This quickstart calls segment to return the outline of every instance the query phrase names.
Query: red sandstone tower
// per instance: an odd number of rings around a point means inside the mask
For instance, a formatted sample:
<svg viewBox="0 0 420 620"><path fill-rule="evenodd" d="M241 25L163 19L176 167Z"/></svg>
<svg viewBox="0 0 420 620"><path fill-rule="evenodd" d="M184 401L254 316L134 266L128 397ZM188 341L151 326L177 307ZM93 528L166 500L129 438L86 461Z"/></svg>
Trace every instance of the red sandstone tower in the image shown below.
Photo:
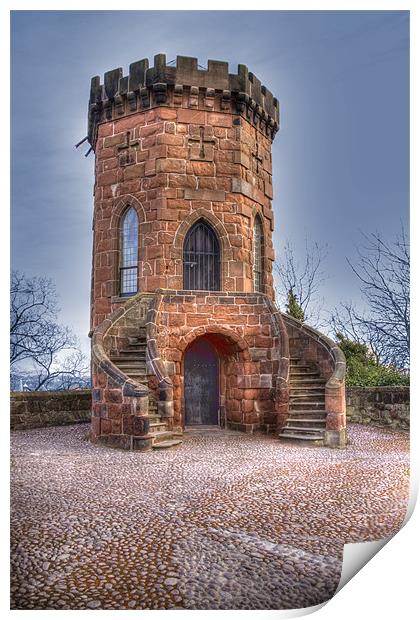
<svg viewBox="0 0 420 620"><path fill-rule="evenodd" d="M221 425L244 431L279 431L281 437L311 440L333 446L345 446L344 360L340 351L329 339L278 311L274 304L272 269L273 253L272 170L271 144L279 125L279 102L243 64L238 66L238 74L229 74L226 62L209 61L207 70L199 70L196 58L177 57L176 66L167 66L165 55L159 54L150 68L147 59L131 64L128 77L118 68L92 80L89 107L88 137L96 157L94 201L91 318L93 402L91 439L121 448L141 450L176 445L186 425Z"/></svg>

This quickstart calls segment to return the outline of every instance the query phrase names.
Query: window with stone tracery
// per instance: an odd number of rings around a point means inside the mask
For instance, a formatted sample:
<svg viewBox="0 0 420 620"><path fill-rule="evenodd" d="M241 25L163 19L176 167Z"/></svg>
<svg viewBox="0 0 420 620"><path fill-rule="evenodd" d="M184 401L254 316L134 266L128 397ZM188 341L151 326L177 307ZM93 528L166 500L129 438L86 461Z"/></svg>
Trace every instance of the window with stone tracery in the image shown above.
<svg viewBox="0 0 420 620"><path fill-rule="evenodd" d="M259 215L257 215L254 222L253 239L253 269L254 291L259 292L263 292L263 246L264 248L263 228L261 219Z"/></svg>
<svg viewBox="0 0 420 620"><path fill-rule="evenodd" d="M129 207L122 217L120 235L120 296L128 296L136 294L138 290L138 218L135 208Z"/></svg>
<svg viewBox="0 0 420 620"><path fill-rule="evenodd" d="M192 226L185 237L183 254L184 274L184 290L220 290L220 248L218 239L212 227L205 220L201 219Z"/></svg>

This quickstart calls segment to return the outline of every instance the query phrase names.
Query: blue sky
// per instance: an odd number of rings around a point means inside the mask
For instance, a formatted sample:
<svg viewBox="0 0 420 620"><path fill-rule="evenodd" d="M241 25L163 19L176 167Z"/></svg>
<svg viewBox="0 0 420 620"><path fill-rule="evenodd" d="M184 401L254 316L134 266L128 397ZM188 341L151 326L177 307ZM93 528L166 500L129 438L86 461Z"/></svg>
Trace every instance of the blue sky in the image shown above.
<svg viewBox="0 0 420 620"><path fill-rule="evenodd" d="M343 299L359 301L358 285L344 259L353 257L361 232L378 231L391 240L403 221L408 228L409 200L409 16L405 11L319 11L229 12L35 11L12 12L12 266L31 275L47 275L55 281L61 298L61 321L72 326L88 350L92 217L93 156L85 160L83 151L73 149L75 143L86 135L87 104L91 77L121 65L126 73L131 62L163 52L170 61L178 55L196 56L205 67L209 58L229 61L231 72L236 72L238 62L246 65L279 98L281 109L281 128L273 144L275 247L280 248L288 238L300 257L304 254L305 238L330 245L324 269L328 277L322 294L330 308Z"/></svg>

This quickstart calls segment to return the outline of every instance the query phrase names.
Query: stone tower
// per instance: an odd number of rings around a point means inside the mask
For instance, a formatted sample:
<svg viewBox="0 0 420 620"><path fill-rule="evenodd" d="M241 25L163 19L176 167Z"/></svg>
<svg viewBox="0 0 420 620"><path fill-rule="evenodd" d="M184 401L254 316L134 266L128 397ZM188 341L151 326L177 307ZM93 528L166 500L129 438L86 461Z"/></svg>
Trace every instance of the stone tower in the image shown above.
<svg viewBox="0 0 420 620"><path fill-rule="evenodd" d="M171 446L180 442L185 425L221 425L244 431L280 431L280 436L343 445L345 440L344 369L338 348L326 338L281 313L275 308L272 272L273 253L272 168L271 145L279 126L279 102L243 64L238 66L238 74L229 74L227 62L209 61L207 70L200 69L195 58L177 57L175 66L166 63L165 55L158 54L151 68L147 59L132 63L127 77L119 68L92 79L89 106L88 137L96 157L94 202L91 319L93 402L91 439L118 447L141 450Z"/></svg>

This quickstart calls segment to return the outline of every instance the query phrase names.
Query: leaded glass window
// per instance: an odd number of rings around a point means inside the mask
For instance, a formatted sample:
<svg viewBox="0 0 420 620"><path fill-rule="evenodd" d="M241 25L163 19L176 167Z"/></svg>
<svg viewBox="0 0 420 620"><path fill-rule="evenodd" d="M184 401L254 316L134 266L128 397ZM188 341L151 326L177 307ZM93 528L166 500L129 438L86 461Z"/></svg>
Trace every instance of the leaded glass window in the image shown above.
<svg viewBox="0 0 420 620"><path fill-rule="evenodd" d="M137 294L138 286L138 219L136 211L132 206L125 213L122 219L121 231L120 258L120 292L121 296L127 296Z"/></svg>
<svg viewBox="0 0 420 620"><path fill-rule="evenodd" d="M215 233L210 225L203 220L199 220L188 232L185 239L183 252L184 282L184 290L220 290L220 251L219 242Z"/></svg>
<svg viewBox="0 0 420 620"><path fill-rule="evenodd" d="M253 266L254 284L254 291L259 292L263 292L263 229L261 219L259 215L256 216L254 224L253 246L254 262Z"/></svg>

